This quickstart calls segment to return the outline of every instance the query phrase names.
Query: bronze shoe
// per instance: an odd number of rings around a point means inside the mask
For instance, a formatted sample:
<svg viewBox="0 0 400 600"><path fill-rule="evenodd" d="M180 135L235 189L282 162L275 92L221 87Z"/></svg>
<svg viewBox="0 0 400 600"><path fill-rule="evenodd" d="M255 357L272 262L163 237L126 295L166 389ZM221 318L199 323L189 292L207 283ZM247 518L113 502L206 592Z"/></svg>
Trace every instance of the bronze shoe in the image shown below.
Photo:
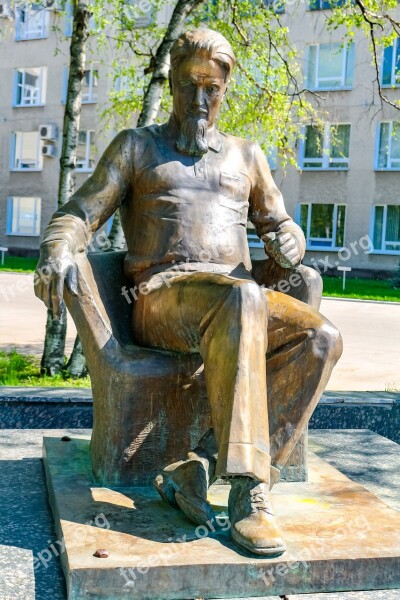
<svg viewBox="0 0 400 600"><path fill-rule="evenodd" d="M172 506L179 507L186 516L193 522L198 525L206 525L215 520L215 514L211 506L207 500L207 494L209 483L208 470L202 460L193 460L181 461L168 466L155 479L153 485L160 494L164 501Z"/></svg>
<svg viewBox="0 0 400 600"><path fill-rule="evenodd" d="M236 477L231 480L232 486L228 506L232 538L238 545L253 553L265 556L279 556L285 552L286 546L272 510L268 484L245 477Z"/></svg>

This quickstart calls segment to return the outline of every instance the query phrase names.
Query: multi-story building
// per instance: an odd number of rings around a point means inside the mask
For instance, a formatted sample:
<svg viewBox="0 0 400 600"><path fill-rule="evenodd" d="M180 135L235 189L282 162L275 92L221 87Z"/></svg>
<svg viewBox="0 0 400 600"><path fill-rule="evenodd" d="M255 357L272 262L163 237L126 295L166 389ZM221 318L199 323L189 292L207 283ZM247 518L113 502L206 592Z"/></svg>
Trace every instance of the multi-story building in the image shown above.
<svg viewBox="0 0 400 600"><path fill-rule="evenodd" d="M275 181L283 193L288 211L302 227L307 241L306 263L332 271L338 266L346 266L374 273L394 269L398 263L400 252L400 111L382 102L377 93L376 74L368 41L361 33L356 33L352 44L343 46L341 29L327 30L325 17L331 3L324 0L307 1L286 6L286 13L281 16L282 23L289 25L291 42L297 47L303 59L304 84L307 88L318 93L326 122L323 128L307 126L298 144L298 168L290 167L283 171L278 164L272 165ZM379 75L384 93L392 103L400 98L400 38L392 46L386 49L381 57ZM250 244L258 255L263 252L254 237Z"/></svg>
<svg viewBox="0 0 400 600"><path fill-rule="evenodd" d="M311 4L306 3L286 4L286 12L279 17L289 25L291 40L303 58L303 69L306 85L318 93L326 119L325 127L306 126L298 145L298 167L280 168L278 161L271 165L276 182L284 194L288 211L303 228L307 239L307 262L322 267L344 265L372 272L392 270L396 267L400 254L400 114L396 109L381 103L376 93L375 72L367 40L357 34L350 46L342 46L340 30L327 31L325 14L330 5L324 0L311 0ZM55 11L18 9L14 21L1 21L1 55L5 57L0 66L0 245L8 248L11 253L37 254L42 232L56 207L64 105L69 59L68 36L71 32L71 16L61 17ZM116 131L105 131L100 116L114 82L106 65L89 52L83 87L83 102L78 143L77 186L93 171L97 158ZM399 98L400 76L400 40L382 55L380 78L386 95L393 101ZM263 247L249 229L249 242L253 255L263 255ZM63 37L52 27L54 23L68 38Z"/></svg>

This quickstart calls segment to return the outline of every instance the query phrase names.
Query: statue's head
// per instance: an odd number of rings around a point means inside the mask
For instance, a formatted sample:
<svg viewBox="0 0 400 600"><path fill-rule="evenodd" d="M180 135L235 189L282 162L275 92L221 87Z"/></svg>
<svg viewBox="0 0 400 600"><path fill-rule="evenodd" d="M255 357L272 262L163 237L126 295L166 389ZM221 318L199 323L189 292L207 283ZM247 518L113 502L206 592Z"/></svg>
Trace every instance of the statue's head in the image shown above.
<svg viewBox="0 0 400 600"><path fill-rule="evenodd" d="M215 122L236 60L231 45L220 33L207 29L196 29L182 34L174 43L171 50L170 90L173 96L173 111L180 127L180 134L177 143L178 150L186 154L201 155L208 151L207 135L209 129Z"/></svg>

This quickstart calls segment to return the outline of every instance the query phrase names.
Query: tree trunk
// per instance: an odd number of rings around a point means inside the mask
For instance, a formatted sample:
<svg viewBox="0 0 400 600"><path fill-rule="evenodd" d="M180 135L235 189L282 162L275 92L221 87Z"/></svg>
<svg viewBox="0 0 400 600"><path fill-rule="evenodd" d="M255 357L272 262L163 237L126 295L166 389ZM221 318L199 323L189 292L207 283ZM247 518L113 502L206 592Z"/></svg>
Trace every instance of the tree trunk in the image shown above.
<svg viewBox="0 0 400 600"><path fill-rule="evenodd" d="M53 376L61 373L64 367L64 354L66 333L67 313L65 306L64 306L59 320L53 319L51 310L47 310L46 334L43 354L41 361L41 373Z"/></svg>
<svg viewBox="0 0 400 600"><path fill-rule="evenodd" d="M126 249L126 242L124 233L121 224L120 217L120 213L119 209L115 212L109 238L110 244L110 248L106 251L120 251Z"/></svg>
<svg viewBox="0 0 400 600"><path fill-rule="evenodd" d="M89 33L89 20L91 15L85 2L74 0L73 28L70 47L70 60L67 93L63 124L63 138L60 162L60 170L58 194L58 207L62 206L74 192L75 184L76 150L81 108L81 88L84 75L86 58L86 43ZM46 329L45 346L41 364L42 371L52 375L61 373L64 365L64 355L67 320L65 306L60 321L55 321L50 312L48 315ZM75 343L74 349L79 353L80 344ZM74 361L79 359L74 357Z"/></svg>
<svg viewBox="0 0 400 600"><path fill-rule="evenodd" d="M144 95L142 111L139 116L137 126L141 127L153 124L159 111L161 101L170 66L170 51L173 44L182 32L187 18L190 13L201 4L205 0L179 0L176 4L165 34L152 61L152 76Z"/></svg>
<svg viewBox="0 0 400 600"><path fill-rule="evenodd" d="M88 372L84 355L82 347L81 342L78 335L75 340L74 347L70 358L67 364L66 370L73 378L77 378L86 376Z"/></svg>

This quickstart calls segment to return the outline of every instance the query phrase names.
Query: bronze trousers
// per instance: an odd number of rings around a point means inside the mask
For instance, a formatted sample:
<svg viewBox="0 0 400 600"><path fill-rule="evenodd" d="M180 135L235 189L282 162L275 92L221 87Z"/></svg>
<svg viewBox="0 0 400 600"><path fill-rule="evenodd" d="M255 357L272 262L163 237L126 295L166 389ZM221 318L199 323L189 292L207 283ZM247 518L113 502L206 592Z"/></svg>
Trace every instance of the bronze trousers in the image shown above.
<svg viewBox="0 0 400 600"><path fill-rule="evenodd" d="M236 276L206 272L179 274L153 287L150 278L148 293L139 295L133 310L133 331L136 341L142 345L185 353L200 353L203 359L206 385L218 450L216 476L232 476L245 475L269 483L271 464L279 469L284 466L307 423L326 385L333 367L341 355L342 344L340 335L334 326L319 313L306 304L284 294L260 287L246 270Z"/></svg>

